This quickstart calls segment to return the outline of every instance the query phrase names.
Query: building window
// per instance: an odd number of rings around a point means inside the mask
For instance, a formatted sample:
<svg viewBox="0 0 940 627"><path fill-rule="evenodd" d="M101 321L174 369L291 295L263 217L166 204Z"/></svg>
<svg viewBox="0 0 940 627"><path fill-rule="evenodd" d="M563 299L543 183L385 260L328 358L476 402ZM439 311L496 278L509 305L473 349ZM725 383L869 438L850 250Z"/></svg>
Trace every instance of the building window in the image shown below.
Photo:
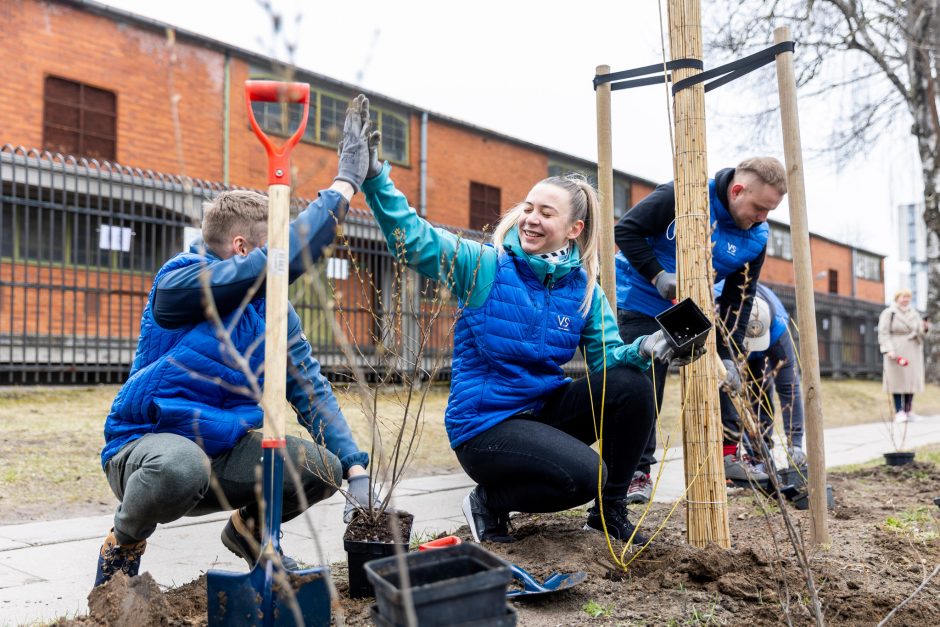
<svg viewBox="0 0 940 627"><path fill-rule="evenodd" d="M767 254L771 256L788 260L792 260L792 247L791 234L789 228L784 225L770 224L770 230L767 247Z"/></svg>
<svg viewBox="0 0 940 627"><path fill-rule="evenodd" d="M877 281L882 281L881 257L862 252L856 250L855 263L855 276L862 279Z"/></svg>
<svg viewBox="0 0 940 627"><path fill-rule="evenodd" d="M329 93L318 87L311 87L308 120L302 141L336 148L341 137L347 107L351 98L339 93ZM370 113L375 128L383 134L378 157L400 165L409 165L409 137L408 128L409 118L407 114L394 113L370 102ZM281 103L267 103L257 102L252 104L252 109L259 124L266 133L287 137L298 127L303 107L299 104L287 104L288 115L283 115ZM281 78L259 67L251 67L250 72L251 79L281 80Z"/></svg>
<svg viewBox="0 0 940 627"><path fill-rule="evenodd" d="M339 142L343 128L347 103L341 99L325 94L319 93L311 96L318 100L320 113L318 126L319 132L319 141L327 144L334 145Z"/></svg>
<svg viewBox="0 0 940 627"><path fill-rule="evenodd" d="M381 143L379 153L380 158L399 163L407 163L408 159L407 145L407 121L403 118L384 111L372 111L372 116L376 123L376 127L381 133Z"/></svg>
<svg viewBox="0 0 940 627"><path fill-rule="evenodd" d="M61 202L15 199L0 206L0 228L4 236L0 239L0 259L22 262L60 263L81 266L120 269L153 273L168 259L181 250L183 225L179 217L173 210L141 205L116 205L114 212L101 209L109 199L71 195Z"/></svg>
<svg viewBox="0 0 940 627"><path fill-rule="evenodd" d="M101 160L116 160L116 96L114 92L97 88L81 83L48 75L44 82L43 145L46 150Z"/></svg>
<svg viewBox="0 0 940 627"><path fill-rule="evenodd" d="M282 103L272 102L252 102L252 108L255 118L259 125L265 132L286 137L292 134L299 126L303 110L303 105L299 103L286 103L286 116ZM308 122L302 139L312 142L316 140L316 128L309 120L315 120L316 106L312 102L308 113Z"/></svg>
<svg viewBox="0 0 940 627"><path fill-rule="evenodd" d="M629 181L625 182L614 180L614 203L613 205L614 219L619 220L631 207L631 185Z"/></svg>
<svg viewBox="0 0 940 627"><path fill-rule="evenodd" d="M500 188L470 181L470 229L483 231L486 226L494 226L500 217L501 197Z"/></svg>
<svg viewBox="0 0 940 627"><path fill-rule="evenodd" d="M828 269L828 289L829 293L838 294L838 271L833 269Z"/></svg>

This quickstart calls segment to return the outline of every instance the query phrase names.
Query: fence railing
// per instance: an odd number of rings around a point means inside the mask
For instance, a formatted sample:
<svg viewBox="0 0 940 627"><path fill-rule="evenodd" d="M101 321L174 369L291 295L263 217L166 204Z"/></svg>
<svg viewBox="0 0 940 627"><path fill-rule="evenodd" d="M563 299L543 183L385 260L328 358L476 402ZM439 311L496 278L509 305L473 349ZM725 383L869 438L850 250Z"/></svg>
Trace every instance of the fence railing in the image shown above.
<svg viewBox="0 0 940 627"><path fill-rule="evenodd" d="M197 236L204 204L229 187L220 184L5 145L0 150L0 383L84 383L119 382L126 378L134 355L141 317L156 270ZM439 294L435 285L407 271L401 280L381 232L367 212L351 212L331 259L318 265L291 287L291 297L312 347L325 372L339 379L356 367L368 373L396 366L390 358L398 336L405 338L403 361L414 360L419 336L428 333L420 365L443 379L449 376L455 302L448 294L434 325L430 324ZM826 374L860 375L881 373L875 335L879 305L817 294L822 368ZM392 295L404 288L405 312L396 324L388 324L397 307ZM773 286L793 314L793 288ZM584 372L580 356L565 368L575 377ZM299 211L309 203L295 198L292 210ZM481 233L463 230L462 235L479 240ZM348 340L350 351L342 350L342 336Z"/></svg>

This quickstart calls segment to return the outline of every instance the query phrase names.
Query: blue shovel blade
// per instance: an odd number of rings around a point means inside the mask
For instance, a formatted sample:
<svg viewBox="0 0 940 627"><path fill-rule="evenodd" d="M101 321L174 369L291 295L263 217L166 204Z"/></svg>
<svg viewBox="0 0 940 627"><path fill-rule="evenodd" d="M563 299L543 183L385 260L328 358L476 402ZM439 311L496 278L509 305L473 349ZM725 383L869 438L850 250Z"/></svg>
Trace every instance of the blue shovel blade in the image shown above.
<svg viewBox="0 0 940 627"><path fill-rule="evenodd" d="M269 569L259 563L248 573L238 573L211 569L207 574L208 610L208 623L210 627L227 626L327 627L330 623L331 613L330 597L326 579L329 575L329 568L325 567L288 571L293 591L284 591L274 579ZM303 622L299 623L295 620L291 596L295 600Z"/></svg>
<svg viewBox="0 0 940 627"><path fill-rule="evenodd" d="M523 584L523 590L512 590L507 593L507 597L512 598L516 597L549 594L570 588L584 581L587 577L587 572L579 571L572 573L552 573L545 581L540 583L529 573L517 565L510 564L513 576Z"/></svg>

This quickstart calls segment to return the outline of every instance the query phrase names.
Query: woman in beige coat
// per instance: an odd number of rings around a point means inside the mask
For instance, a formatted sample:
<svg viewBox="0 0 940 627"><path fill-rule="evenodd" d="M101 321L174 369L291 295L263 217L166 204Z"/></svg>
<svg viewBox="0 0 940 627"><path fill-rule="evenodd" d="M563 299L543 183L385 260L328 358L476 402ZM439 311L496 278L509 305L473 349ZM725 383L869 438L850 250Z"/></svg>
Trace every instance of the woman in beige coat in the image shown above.
<svg viewBox="0 0 940 627"><path fill-rule="evenodd" d="M910 306L912 295L911 290L903 289L896 292L893 303L880 314L878 328L878 338L884 364L884 390L893 395L896 422L914 421L918 417L911 411L913 395L924 390L924 338L926 334L926 324L915 309Z"/></svg>

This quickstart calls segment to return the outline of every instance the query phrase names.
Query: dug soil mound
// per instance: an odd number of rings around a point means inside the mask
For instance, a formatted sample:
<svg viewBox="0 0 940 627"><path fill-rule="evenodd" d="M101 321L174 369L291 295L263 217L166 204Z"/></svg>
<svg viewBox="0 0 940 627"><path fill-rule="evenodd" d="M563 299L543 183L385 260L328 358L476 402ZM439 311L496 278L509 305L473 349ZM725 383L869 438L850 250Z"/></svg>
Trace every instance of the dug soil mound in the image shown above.
<svg viewBox="0 0 940 627"><path fill-rule="evenodd" d="M555 572L588 571L588 579L571 590L514 602L520 624L537 626L598 624L689 625L696 624L758 625L813 624L811 595L776 502L741 489L728 495L733 548L725 550L713 545L697 550L685 544L685 519L682 505L669 518L669 505L653 505L641 527L647 535L662 526L651 545L639 554L628 552L624 559L633 560L626 570L616 566L609 552L622 550L616 541L609 546L601 533L583 531L584 511L513 516L515 544L485 544L485 548L521 566L541 580ZM940 562L940 510L932 502L940 493L940 467L922 463L896 468L882 466L829 476L837 504L830 517L831 544L807 555L825 621L834 625L875 625L912 595ZM91 595L90 616L58 623L62 625L123 624L116 618L132 612L137 625L205 625L205 578L163 593L144 574L135 581L122 578ZM891 625L940 625L940 574L924 586L892 616ZM333 573L347 625L369 625L369 600L348 600L345 565L335 564ZM809 540L809 514L786 507L797 530ZM466 526L456 533L469 542ZM643 509L634 509L630 519L636 521Z"/></svg>

